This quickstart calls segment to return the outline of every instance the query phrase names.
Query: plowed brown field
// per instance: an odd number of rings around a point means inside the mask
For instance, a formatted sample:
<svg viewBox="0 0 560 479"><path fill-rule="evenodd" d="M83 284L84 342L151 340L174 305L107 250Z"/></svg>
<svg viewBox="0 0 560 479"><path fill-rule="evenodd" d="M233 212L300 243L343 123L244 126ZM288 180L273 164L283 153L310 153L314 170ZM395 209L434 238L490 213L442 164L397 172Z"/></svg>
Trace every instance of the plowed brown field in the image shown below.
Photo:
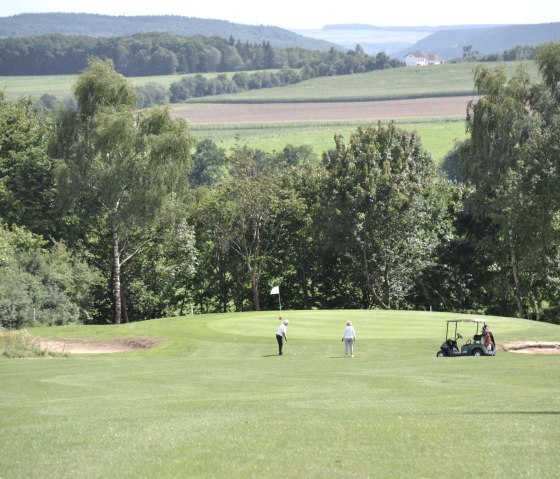
<svg viewBox="0 0 560 479"><path fill-rule="evenodd" d="M193 125L243 123L312 121L363 120L380 120L410 118L465 116L467 104L475 96L463 96L459 97L447 97L360 102L304 103L231 104L187 104L173 109L174 115L186 119Z"/></svg>

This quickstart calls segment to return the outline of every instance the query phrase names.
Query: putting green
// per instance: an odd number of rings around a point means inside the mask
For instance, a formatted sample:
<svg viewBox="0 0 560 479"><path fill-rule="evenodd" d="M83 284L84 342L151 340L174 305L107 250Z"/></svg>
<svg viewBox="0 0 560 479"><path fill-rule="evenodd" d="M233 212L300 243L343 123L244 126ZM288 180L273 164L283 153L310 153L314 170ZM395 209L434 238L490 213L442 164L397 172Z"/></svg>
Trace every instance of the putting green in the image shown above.
<svg viewBox="0 0 560 479"><path fill-rule="evenodd" d="M322 340L333 340L341 337L346 321L351 320L360 339L436 339L435 343L444 337L447 319L475 318L475 316L463 315L451 315L447 313L408 311L346 310L348 311L303 311L269 312L216 316L209 319L206 326L211 331L226 335L267 338L274 335L279 323L278 319L280 315L290 321L288 328L288 336L299 339ZM496 332L504 328L510 334L525 340L528 334L534 334L534 327L537 323L509 318L491 317L483 317ZM475 333L474 325L465 324L459 326L459 330L466 337Z"/></svg>

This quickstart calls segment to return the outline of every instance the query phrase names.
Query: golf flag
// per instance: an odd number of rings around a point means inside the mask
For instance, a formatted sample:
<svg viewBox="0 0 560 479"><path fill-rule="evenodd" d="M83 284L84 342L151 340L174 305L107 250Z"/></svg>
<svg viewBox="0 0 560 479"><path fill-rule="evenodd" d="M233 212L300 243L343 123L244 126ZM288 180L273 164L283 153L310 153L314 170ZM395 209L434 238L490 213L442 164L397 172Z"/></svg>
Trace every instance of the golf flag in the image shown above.
<svg viewBox="0 0 560 479"><path fill-rule="evenodd" d="M280 311L282 310L281 305L280 293L279 286L276 286L272 288L270 294L273 295L277 294L278 295L279 307Z"/></svg>

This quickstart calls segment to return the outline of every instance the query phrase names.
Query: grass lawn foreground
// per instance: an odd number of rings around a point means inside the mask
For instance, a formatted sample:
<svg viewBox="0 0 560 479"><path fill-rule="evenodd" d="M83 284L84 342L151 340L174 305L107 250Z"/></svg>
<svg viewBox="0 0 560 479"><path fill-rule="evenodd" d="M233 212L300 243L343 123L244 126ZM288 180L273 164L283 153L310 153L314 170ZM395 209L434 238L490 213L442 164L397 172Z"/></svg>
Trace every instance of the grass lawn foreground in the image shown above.
<svg viewBox="0 0 560 479"><path fill-rule="evenodd" d="M0 478L189 478L430 478L452 476L507 478L560 478L560 356L498 353L496 357L435 358L445 334L445 320L465 316L424 312L338 311L289 311L284 314L289 319L287 355L278 357L274 335L278 324L276 312L243 313L163 319L117 326L75 326L29 329L33 336L49 339L101 342L137 337L158 339L158 347L124 353L29 359L0 359L0 449ZM517 319L487 317L498 343L517 340L559 341L560 326ZM357 333L356 358L345 358L341 337L346 319L352 319ZM473 333L465 328L464 337Z"/></svg>

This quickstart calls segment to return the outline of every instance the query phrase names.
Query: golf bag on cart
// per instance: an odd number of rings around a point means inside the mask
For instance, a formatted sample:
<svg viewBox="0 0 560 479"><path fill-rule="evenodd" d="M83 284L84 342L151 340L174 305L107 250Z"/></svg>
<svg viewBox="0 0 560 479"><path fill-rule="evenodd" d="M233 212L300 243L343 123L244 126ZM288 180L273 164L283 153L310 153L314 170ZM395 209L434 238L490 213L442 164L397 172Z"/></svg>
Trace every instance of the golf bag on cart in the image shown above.
<svg viewBox="0 0 560 479"><path fill-rule="evenodd" d="M457 341L450 339L449 339L442 345L442 349L446 350L448 356L459 354L459 350Z"/></svg>

